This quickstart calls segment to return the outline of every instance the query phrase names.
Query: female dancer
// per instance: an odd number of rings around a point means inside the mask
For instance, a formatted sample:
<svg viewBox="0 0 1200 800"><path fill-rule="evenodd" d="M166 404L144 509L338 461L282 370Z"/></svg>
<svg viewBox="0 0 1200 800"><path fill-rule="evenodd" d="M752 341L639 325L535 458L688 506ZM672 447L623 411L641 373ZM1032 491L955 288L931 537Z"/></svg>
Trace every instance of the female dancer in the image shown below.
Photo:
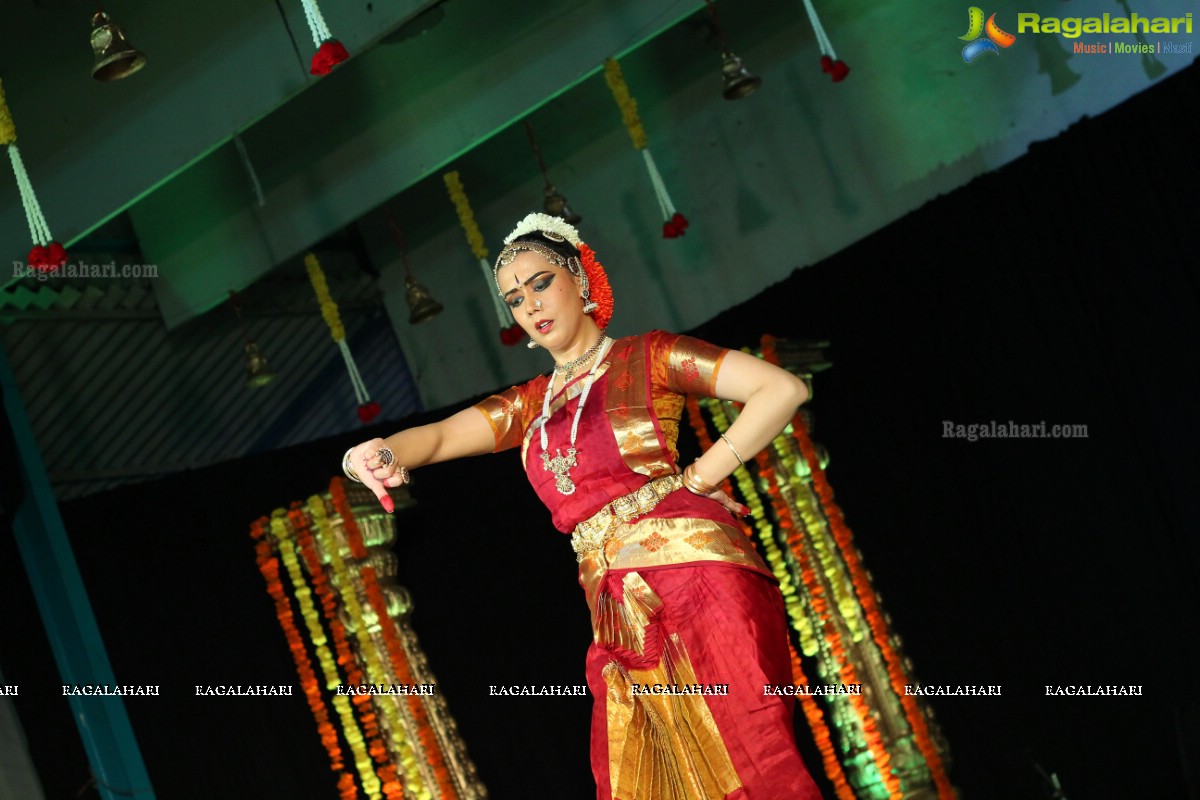
<svg viewBox="0 0 1200 800"><path fill-rule="evenodd" d="M591 761L599 800L817 800L821 797L795 748L791 697L766 695L764 687L792 683L783 601L776 582L731 515L748 511L716 488L743 460L753 457L783 429L808 394L803 381L755 357L659 331L613 340L604 334L613 308L608 282L593 253L570 224L544 214L530 214L511 233L493 268L497 289L530 339L554 358L553 372L512 388L444 420L365 442L348 451L342 464L348 475L372 489L389 512L394 509L385 489L408 481L408 468L520 446L527 476L560 531L570 534L595 633L585 668L593 698ZM681 472L675 447L684 398L690 392L744 403L744 408L719 442Z"/></svg>

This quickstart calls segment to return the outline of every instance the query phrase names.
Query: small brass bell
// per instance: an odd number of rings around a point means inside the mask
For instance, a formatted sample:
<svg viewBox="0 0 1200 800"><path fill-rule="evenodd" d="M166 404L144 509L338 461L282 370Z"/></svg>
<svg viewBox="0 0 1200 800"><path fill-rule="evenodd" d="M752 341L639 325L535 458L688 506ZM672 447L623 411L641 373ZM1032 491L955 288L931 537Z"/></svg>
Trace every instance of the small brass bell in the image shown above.
<svg viewBox="0 0 1200 800"><path fill-rule="evenodd" d="M107 82L124 78L138 71L145 65L146 57L129 42L120 26L113 22L104 11L99 11L92 18L91 42L95 59L92 75L96 80Z"/></svg>
<svg viewBox="0 0 1200 800"><path fill-rule="evenodd" d="M551 216L559 217L568 223L574 225L580 222L582 217L574 212L569 206L566 198L551 184L547 184L545 188L544 209L545 213Z"/></svg>
<svg viewBox="0 0 1200 800"><path fill-rule="evenodd" d="M256 343L248 340L245 345L245 359L247 374L247 386L251 388L259 388L271 382L277 376L270 369L266 359L259 349Z"/></svg>
<svg viewBox="0 0 1200 800"><path fill-rule="evenodd" d="M761 78L750 73L741 59L730 51L726 50L723 55L722 73L724 81L724 87L723 96L728 100L734 100L746 97L753 93L760 87L762 82Z"/></svg>
<svg viewBox="0 0 1200 800"><path fill-rule="evenodd" d="M443 305L435 299L427 289L415 281L411 275L406 278L407 296L407 303L410 309L409 324L418 324L434 317L444 309Z"/></svg>

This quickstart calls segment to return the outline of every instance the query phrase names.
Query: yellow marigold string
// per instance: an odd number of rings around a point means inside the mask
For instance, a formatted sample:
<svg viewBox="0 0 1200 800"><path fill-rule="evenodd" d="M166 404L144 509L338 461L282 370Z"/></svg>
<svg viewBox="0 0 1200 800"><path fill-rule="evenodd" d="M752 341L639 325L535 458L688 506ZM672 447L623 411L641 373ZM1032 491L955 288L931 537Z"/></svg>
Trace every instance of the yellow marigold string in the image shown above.
<svg viewBox="0 0 1200 800"><path fill-rule="evenodd" d="M519 324L515 322L508 307L501 299L493 283L493 273L492 266L489 262L489 253L484 243L484 238L476 221L458 171L453 171L444 174L443 178L473 256L477 259L500 330L500 341L508 347L521 340L525 335Z"/></svg>
<svg viewBox="0 0 1200 800"><path fill-rule="evenodd" d="M940 756L933 742L924 714L915 697L905 693L904 686L912 681L904 672L902 661L893 645L873 588L862 564L849 527L845 524L843 512L834 500L833 492L808 433L803 417L798 412L792 421L793 435L810 469L814 488L821 502L824 515L833 531L835 540L849 569L860 602L863 608L874 639L882 654L892 688L903 707L919 751L923 757L937 787L939 800L953 800L956 796ZM778 366L779 362L774 337L763 336L762 349L764 359Z"/></svg>
<svg viewBox="0 0 1200 800"><path fill-rule="evenodd" d="M391 761L387 747L383 743L374 702L369 695L355 694L350 702L358 708L364 734L370 741L368 750L376 765L376 773L382 783L382 788L388 800L403 800L403 790L396 774L396 767ZM327 606L331 612L325 616L337 643L338 661L344 667L349 685L359 685L367 683L358 662L350 648L345 629L337 615L337 598L329 590ZM337 545L326 517L321 517L317 525L317 537L323 550ZM310 572L317 574L322 569L314 546L310 559ZM322 498L314 496L309 499L310 508L317 504L324 506ZM334 572L340 586L346 576ZM357 800L357 794L351 794L347 800ZM328 580L324 584L328 591Z"/></svg>
<svg viewBox="0 0 1200 800"><path fill-rule="evenodd" d="M319 303L322 315L335 342L342 342L345 338L345 330L340 318L338 308L330 293L326 279L320 264L315 255L311 252L305 255L305 265Z"/></svg>
<svg viewBox="0 0 1200 800"><path fill-rule="evenodd" d="M821 568L821 573L826 577L834 596L834 600L852 641L862 642L866 634L863 623L865 611L858 602L847 566L838 552L830 530L820 509L819 501L798 477L798 455L794 440L784 434L774 440L772 446L783 469L783 474L790 477L792 488L791 504L800 514Z"/></svg>
<svg viewBox="0 0 1200 800"><path fill-rule="evenodd" d="M354 761L364 790L371 799L380 797L381 784L376 774L368 748L349 697L335 692L342 681L335 658L328 645L328 639L312 600L298 562L294 566L285 559L292 582L304 586L303 599L297 594L325 679L325 688L333 694L332 701L340 719L342 732L354 755ZM311 576L313 589L321 600L322 614L328 622L336 618L336 603L316 552L312 534L301 503L297 502L287 517L287 522Z"/></svg>
<svg viewBox="0 0 1200 800"><path fill-rule="evenodd" d="M647 136L639 116L636 100L632 96L625 81L619 64L614 58L608 58L604 64L605 80L614 98L620 109L623 121L635 149L642 150L647 147Z"/></svg>
<svg viewBox="0 0 1200 800"><path fill-rule="evenodd" d="M319 262L314 254L310 252L305 257L305 265L320 306L322 315L343 358L358 404L357 412L360 419L364 424L372 422L381 412L380 404L371 400L345 336L345 330L336 304L331 296L325 276Z"/></svg>
<svg viewBox="0 0 1200 800"><path fill-rule="evenodd" d="M339 786L343 785L349 773L344 771L344 764L336 730L329 720L328 711L316 679L304 642L295 624L291 606L279 576L280 560L273 555L271 542L266 533L268 526L275 532L274 540L278 540L279 523L264 517L256 521L251 527L251 536L256 542L256 560L260 571L266 581L268 592L275 604L276 616L282 628L296 667L302 690L317 723L318 734L329 755L332 769L340 774Z"/></svg>
<svg viewBox="0 0 1200 800"><path fill-rule="evenodd" d="M6 100L2 82L0 82L0 146L6 146L15 142L17 137L14 122Z"/></svg>
<svg viewBox="0 0 1200 800"><path fill-rule="evenodd" d="M664 238L677 238L684 235L690 223L686 217L676 209L647 144L647 136L639 116L636 102L633 98L625 81L619 65L615 59L609 58L604 63L605 79L621 112L622 118L635 149L641 152L664 221L662 230Z"/></svg>
<svg viewBox="0 0 1200 800"><path fill-rule="evenodd" d="M816 577L807 549L804 545L804 532L802 526L796 524L788 504L781 491L779 481L768 454L765 450L756 457L759 473L766 483L777 521L798 561L812 607L820 619L823 637L828 646L842 684L860 684L855 666L843 643L835 621L831 617L831 610L823 588ZM862 734L875 765L880 780L887 789L890 800L901 800L900 781L891 768L891 755L887 750L877 723L864 697L860 695L849 695L848 699L855 712Z"/></svg>
<svg viewBox="0 0 1200 800"><path fill-rule="evenodd" d="M461 225L465 234L472 253L476 259L488 259L489 254L484 242L484 238L475 220L472 208L466 194L458 171L444 173L444 181L456 210Z"/></svg>
<svg viewBox="0 0 1200 800"><path fill-rule="evenodd" d="M325 621L334 641L338 664L344 671L347 684L353 686L365 683L362 671L346 636L345 628L338 614L339 606L336 594L325 574L317 548L309 517L297 502L289 514L289 521L294 529L315 590L320 598ZM388 800L403 800L401 787L395 781L395 768L381 739L378 718L370 695L354 694L349 700L357 711L363 735L369 740L368 750L377 765L376 769ZM351 775L345 774L339 784L342 800L358 800L358 788Z"/></svg>
<svg viewBox="0 0 1200 800"><path fill-rule="evenodd" d="M322 548L328 554L342 601L348 615L354 624L354 633L359 645L359 652L366 663L365 673L369 684L390 684L391 678L380 657L380 652L370 634L363 610L358 599L350 569L342 557L325 510L323 498L314 497L309 500L309 513L317 527ZM431 797L421 777L414 748L406 735L406 723L392 702L380 702L378 706L390 728L392 748L399 758L404 777L404 785L414 797L425 798Z"/></svg>
<svg viewBox="0 0 1200 800"><path fill-rule="evenodd" d="M312 497L309 502L309 512L321 533L322 548L329 555L344 606L354 625L360 652L367 664L365 671L370 684L390 684L392 676L381 657L381 653L370 633L362 606L359 602L350 568L342 557L328 518L322 497ZM424 800L432 796L421 775L414 745L407 736L408 726L394 703L384 701L378 704L390 728L393 751L397 753L404 776L404 787L413 797ZM382 629L387 619L385 614L378 618Z"/></svg>
<svg viewBox="0 0 1200 800"><path fill-rule="evenodd" d="M408 660L408 656L393 624L382 624L390 621L387 611L387 602L373 568L363 563L359 572L368 600L381 622L381 632L394 673L401 683L414 684L414 679ZM449 800L456 797L447 767L422 698L414 694L407 697L410 712L425 760L433 772L435 781L440 789L440 796ZM366 553L359 527L344 492L344 481L335 477L331 482L331 498L338 513L343 519L345 533L352 553Z"/></svg>

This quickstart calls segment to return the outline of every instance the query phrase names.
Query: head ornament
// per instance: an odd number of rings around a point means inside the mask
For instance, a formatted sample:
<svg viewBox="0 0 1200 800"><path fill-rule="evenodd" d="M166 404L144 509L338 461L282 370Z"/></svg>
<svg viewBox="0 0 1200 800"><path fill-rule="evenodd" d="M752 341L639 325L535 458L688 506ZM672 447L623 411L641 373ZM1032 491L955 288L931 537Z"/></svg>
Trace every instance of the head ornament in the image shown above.
<svg viewBox="0 0 1200 800"><path fill-rule="evenodd" d="M538 212L526 215L505 239L505 246L498 255L493 267L493 276L499 293L503 298L503 290L498 281L498 270L513 261L520 252L535 252L549 262L567 270L580 279L580 293L584 301L584 312L592 314L595 322L602 330L606 329L611 318L613 307L612 291L606 274L589 246L580 239L577 229L561 218ZM535 240L514 241L520 237L535 233L550 242L568 243L581 254L565 256L549 245Z"/></svg>

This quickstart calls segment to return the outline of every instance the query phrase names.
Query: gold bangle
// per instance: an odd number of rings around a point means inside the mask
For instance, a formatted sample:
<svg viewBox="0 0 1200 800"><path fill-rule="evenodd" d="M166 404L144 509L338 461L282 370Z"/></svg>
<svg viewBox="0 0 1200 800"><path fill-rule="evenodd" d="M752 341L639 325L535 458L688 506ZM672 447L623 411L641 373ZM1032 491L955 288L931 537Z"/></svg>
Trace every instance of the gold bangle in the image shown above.
<svg viewBox="0 0 1200 800"><path fill-rule="evenodd" d="M717 491L717 486L707 483L695 473L694 464L685 468L682 477L685 488L695 494L706 496L711 493Z"/></svg>
<svg viewBox="0 0 1200 800"><path fill-rule="evenodd" d="M719 436L725 443L738 461L740 465L744 465L746 463L724 433Z"/></svg>

